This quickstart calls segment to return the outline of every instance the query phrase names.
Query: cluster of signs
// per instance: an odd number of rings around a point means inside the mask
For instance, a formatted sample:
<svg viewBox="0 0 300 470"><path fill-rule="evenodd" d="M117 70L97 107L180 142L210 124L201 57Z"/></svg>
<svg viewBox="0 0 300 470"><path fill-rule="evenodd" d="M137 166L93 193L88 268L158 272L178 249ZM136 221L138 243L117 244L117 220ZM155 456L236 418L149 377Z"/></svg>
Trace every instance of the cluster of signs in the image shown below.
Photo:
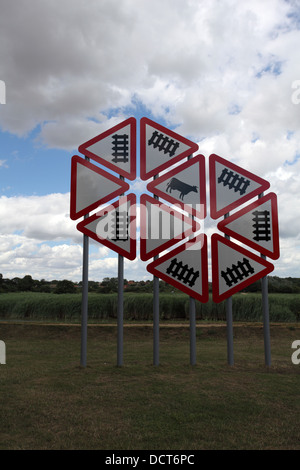
<svg viewBox="0 0 300 470"><path fill-rule="evenodd" d="M207 216L205 157L201 155L192 156L198 151L198 145L153 121L145 117L140 120L140 178L145 181L149 180L147 190L154 195L142 194L140 200L140 257L142 261L155 260L146 265L149 272L202 302L208 302L208 251L207 236L201 230L200 221ZM225 236L215 233L211 239L211 253L213 301L220 302L271 272L275 267L264 258L279 259L279 247L277 196L273 193L262 195L271 186L268 182L244 169L217 155L210 155L209 160L210 214L213 219L222 218L217 227ZM130 192L130 186L125 180L136 180L136 118L130 118L125 121L79 146L79 150L85 157L73 156L71 166L71 193L70 216L73 220L84 217L77 227L81 232L131 260L136 258L136 195ZM99 210L100 206L116 198L119 199ZM259 254L242 247L241 242ZM92 164L90 158L105 168ZM107 169L117 173L119 177L107 171ZM91 217L89 212L98 209ZM248 202L258 196L252 203ZM240 243L233 242L231 237Z"/></svg>

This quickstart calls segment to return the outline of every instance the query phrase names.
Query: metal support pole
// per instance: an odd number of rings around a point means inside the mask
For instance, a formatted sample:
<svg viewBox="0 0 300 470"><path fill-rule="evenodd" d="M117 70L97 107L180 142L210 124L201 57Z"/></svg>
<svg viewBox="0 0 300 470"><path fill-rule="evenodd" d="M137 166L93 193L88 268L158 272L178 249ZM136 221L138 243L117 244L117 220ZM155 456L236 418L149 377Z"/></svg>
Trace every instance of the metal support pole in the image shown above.
<svg viewBox="0 0 300 470"><path fill-rule="evenodd" d="M86 367L87 363L87 334L88 312L88 274L89 252L89 237L84 234L83 237L83 257L82 280L82 295L81 318L81 358L80 362L81 366ZM84 219L88 218L89 214L84 215ZM89 157L85 157L85 160L90 161Z"/></svg>
<svg viewBox="0 0 300 470"><path fill-rule="evenodd" d="M270 339L269 312L268 291L268 280L267 276L264 276L261 281L262 289L262 297L263 317L263 321L264 341L265 361L265 365L270 368L271 364L271 360ZM267 258L263 255L260 256L264 259Z"/></svg>
<svg viewBox="0 0 300 470"><path fill-rule="evenodd" d="M159 278L153 275L153 365L158 367L159 363ZM158 200L158 196L154 195L154 198ZM158 255L154 257L154 260L158 259ZM155 174L154 179L155 179L159 176Z"/></svg>
<svg viewBox="0 0 300 470"><path fill-rule="evenodd" d="M227 361L230 366L234 366L234 362L233 341L233 329L232 308L232 297L230 297L225 300L226 304L226 310L227 332ZM224 214L224 219L228 217L229 217L229 213ZM226 239L230 239L230 236L226 235L225 236Z"/></svg>
<svg viewBox="0 0 300 470"><path fill-rule="evenodd" d="M189 299L189 307L190 327L190 364L195 366L196 362L196 312L195 299L191 296Z"/></svg>
<svg viewBox="0 0 300 470"><path fill-rule="evenodd" d="M119 254L118 257L118 296L117 319L117 366L123 366L123 304L124 282L124 257ZM120 179L124 182L124 177L120 175ZM124 195L122 193L121 197Z"/></svg>
<svg viewBox="0 0 300 470"><path fill-rule="evenodd" d="M270 337L269 314L268 289L268 277L264 276L261 280L262 292L262 300L263 322L264 342L265 364L269 368L271 365L271 358ZM259 200L265 193L261 193L258 197ZM261 254L261 259L266 259L266 256Z"/></svg>
<svg viewBox="0 0 300 470"><path fill-rule="evenodd" d="M118 321L117 328L117 366L123 366L123 300L124 278L124 257L118 254L118 302L117 323Z"/></svg>
<svg viewBox="0 0 300 470"><path fill-rule="evenodd" d="M194 298L190 296L189 301L189 309L190 331L190 364L195 366L196 362L196 307L195 300ZM190 160L193 156L193 155L189 155L188 160ZM192 216L192 220L194 220L194 216ZM190 237L193 238L193 235Z"/></svg>

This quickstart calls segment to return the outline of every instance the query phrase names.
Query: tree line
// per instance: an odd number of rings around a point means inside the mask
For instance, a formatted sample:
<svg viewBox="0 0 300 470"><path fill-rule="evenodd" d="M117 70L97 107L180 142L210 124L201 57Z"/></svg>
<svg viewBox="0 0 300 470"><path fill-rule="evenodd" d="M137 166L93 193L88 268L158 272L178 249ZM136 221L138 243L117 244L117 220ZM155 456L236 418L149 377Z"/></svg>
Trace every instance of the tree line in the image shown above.
<svg viewBox="0 0 300 470"><path fill-rule="evenodd" d="M22 292L26 291L52 293L58 294L65 293L80 293L82 289L82 282L75 282L68 280L57 280L47 281L44 279L39 280L33 279L31 275L25 275L23 278L15 277L11 279L5 278L0 273L0 293L11 292ZM270 293L300 293L300 278L291 278L293 277L282 278L275 276L268 276L268 289ZM101 282L93 281L88 281L88 288L89 292L102 293L113 293L118 291L118 277L105 277ZM135 281L124 279L124 292L149 293L153 292L153 280L147 280ZM160 292L170 292L175 293L180 291L160 279L159 284ZM261 292L261 281L257 281L244 289L243 292ZM211 292L211 282L209 286Z"/></svg>

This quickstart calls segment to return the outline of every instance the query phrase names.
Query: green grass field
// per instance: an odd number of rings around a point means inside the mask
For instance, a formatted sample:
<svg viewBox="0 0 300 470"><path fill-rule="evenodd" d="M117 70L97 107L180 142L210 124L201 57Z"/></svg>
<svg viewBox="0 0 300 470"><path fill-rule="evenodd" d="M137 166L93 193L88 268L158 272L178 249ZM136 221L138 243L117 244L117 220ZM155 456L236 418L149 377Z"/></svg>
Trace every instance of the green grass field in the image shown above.
<svg viewBox="0 0 300 470"><path fill-rule="evenodd" d="M0 319L26 319L75 322L80 322L82 294L63 294L24 292L18 293L0 293ZM300 321L300 294L269 294L270 321L295 322ZM153 312L153 295L149 293L124 293L124 320L151 321ZM233 320L238 321L262 321L262 305L261 294L254 293L244 294L240 293L233 296ZM189 318L189 297L182 293L160 293L159 299L160 303L160 319L165 320L180 320ZM117 294L105 294L89 293L89 320L93 322L113 320L117 318ZM216 304L210 299L208 303L202 304L196 300L196 315L198 320L220 321L226 319L225 302Z"/></svg>
<svg viewBox="0 0 300 470"><path fill-rule="evenodd" d="M264 351L262 325L234 323L234 344L235 364L232 368L226 364L226 326L221 323L208 324L197 322L197 366L189 366L189 330L187 326L168 327L162 321L160 332L160 365L155 367L152 362L152 346L153 338L151 326L125 326L124 331L124 366L116 367L116 326L90 325L88 329L87 368L80 367L80 325L17 323L1 321L0 326L0 339L6 342L6 365L0 365L1 427L0 449L72 449L141 450L300 449L299 433L300 389L300 366L291 363L291 343L300 337L299 324L271 324L272 367L266 368L264 364Z"/></svg>

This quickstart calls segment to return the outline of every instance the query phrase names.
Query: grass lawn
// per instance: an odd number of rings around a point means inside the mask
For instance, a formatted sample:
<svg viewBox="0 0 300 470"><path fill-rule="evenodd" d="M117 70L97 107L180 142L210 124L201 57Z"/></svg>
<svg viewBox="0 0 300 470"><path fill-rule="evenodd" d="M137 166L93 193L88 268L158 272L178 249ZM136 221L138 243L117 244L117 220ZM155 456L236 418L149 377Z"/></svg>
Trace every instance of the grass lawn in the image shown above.
<svg viewBox="0 0 300 470"><path fill-rule="evenodd" d="M88 347L87 368L80 367L80 326L24 324L0 324L0 339L6 342L6 365L0 365L0 422L1 428L0 449L81 449L136 450L300 449L299 428L300 396L300 366L291 363L291 343L300 337L300 325L271 325L272 367L266 368L264 364L263 332L260 325L240 326L234 323L234 344L235 366L227 366L226 351L226 326L197 324L197 366L189 366L189 329L184 327L160 327L160 366L154 367L152 363L152 326L124 327L124 366L116 367L116 326L90 325L88 331Z"/></svg>

